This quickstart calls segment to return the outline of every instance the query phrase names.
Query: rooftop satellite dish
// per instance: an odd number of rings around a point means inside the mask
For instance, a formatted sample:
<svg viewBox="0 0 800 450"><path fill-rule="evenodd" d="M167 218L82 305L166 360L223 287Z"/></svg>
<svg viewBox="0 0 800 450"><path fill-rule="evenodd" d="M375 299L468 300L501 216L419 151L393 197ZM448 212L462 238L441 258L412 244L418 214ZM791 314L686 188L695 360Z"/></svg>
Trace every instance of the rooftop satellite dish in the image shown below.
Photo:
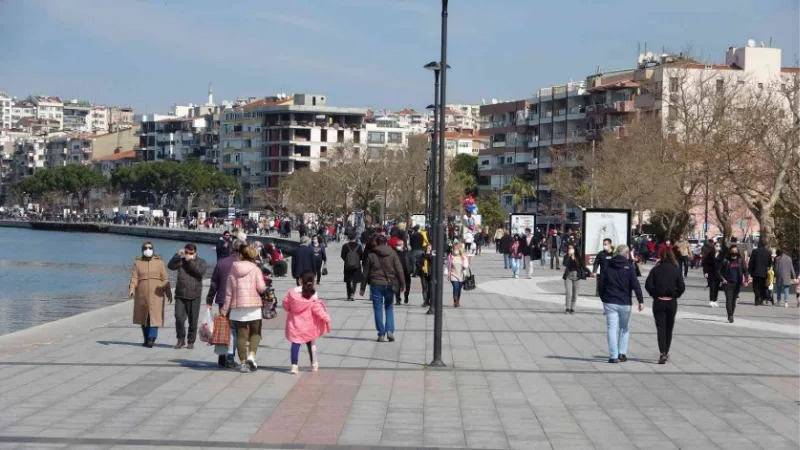
<svg viewBox="0 0 800 450"><path fill-rule="evenodd" d="M751 48L752 48L756 47L756 43L753 39L749 39L747 43L747 46Z"/></svg>
<svg viewBox="0 0 800 450"><path fill-rule="evenodd" d="M637 59L638 65L642 66L645 62L646 56L643 54L639 54L638 58Z"/></svg>
<svg viewBox="0 0 800 450"><path fill-rule="evenodd" d="M497 104L498 102L499 101L495 98L492 98L491 101L492 104Z"/></svg>
<svg viewBox="0 0 800 450"><path fill-rule="evenodd" d="M651 52L647 52L645 56L646 56L646 60L649 62L653 62L654 60L654 54Z"/></svg>

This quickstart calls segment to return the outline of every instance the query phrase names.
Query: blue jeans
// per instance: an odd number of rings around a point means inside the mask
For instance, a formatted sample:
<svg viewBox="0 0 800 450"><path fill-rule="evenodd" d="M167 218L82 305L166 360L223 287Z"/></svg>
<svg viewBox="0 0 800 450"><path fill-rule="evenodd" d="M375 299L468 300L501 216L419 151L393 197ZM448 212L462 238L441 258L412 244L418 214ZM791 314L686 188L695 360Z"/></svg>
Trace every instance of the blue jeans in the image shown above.
<svg viewBox="0 0 800 450"><path fill-rule="evenodd" d="M519 272L520 266L520 261L521 260L512 258L511 261L511 265L512 275L517 276Z"/></svg>
<svg viewBox="0 0 800 450"><path fill-rule="evenodd" d="M631 305L621 305L617 304L603 303L604 310L606 315L607 329L607 337L609 349L609 359L618 359L620 354L627 354L629 335L629 324L631 309Z"/></svg>
<svg viewBox="0 0 800 450"><path fill-rule="evenodd" d="M511 268L512 259L510 254L504 254L504 269L508 269Z"/></svg>
<svg viewBox="0 0 800 450"><path fill-rule="evenodd" d="M451 283L453 288L453 296L456 297L460 297L461 295L461 291L463 286L463 282L452 280L451 279Z"/></svg>
<svg viewBox="0 0 800 450"><path fill-rule="evenodd" d="M790 291L790 285L782 285L780 286L776 286L775 289L776 293L775 293L778 304L780 303L782 294L786 303L788 303L789 299Z"/></svg>
<svg viewBox="0 0 800 450"><path fill-rule="evenodd" d="M388 286L374 285L370 285L370 298L373 304L375 325L379 336L383 336L387 333L394 333L393 300L393 293ZM385 323L384 320L384 308L385 310Z"/></svg>
<svg viewBox="0 0 800 450"><path fill-rule="evenodd" d="M150 325L150 319L149 313L146 320L146 324L141 326L144 340L153 339L153 340L157 339L158 335L158 327L154 327ZM788 293L788 286L787 291ZM788 300L788 295L787 298Z"/></svg>

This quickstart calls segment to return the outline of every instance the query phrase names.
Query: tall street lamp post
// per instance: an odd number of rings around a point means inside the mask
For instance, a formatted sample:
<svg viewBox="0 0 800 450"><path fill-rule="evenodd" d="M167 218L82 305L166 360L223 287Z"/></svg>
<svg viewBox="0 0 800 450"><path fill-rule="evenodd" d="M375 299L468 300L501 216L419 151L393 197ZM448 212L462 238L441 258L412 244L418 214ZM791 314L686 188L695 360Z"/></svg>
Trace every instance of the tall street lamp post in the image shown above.
<svg viewBox="0 0 800 450"><path fill-rule="evenodd" d="M434 354L430 367L441 367L446 366L442 360L443 299L443 287L444 243L444 228L445 224L444 207L445 152L446 154L445 139L446 122L445 117L446 93L446 84L448 68L447 61L447 34L448 0L442 0L441 25L441 55L440 59L441 69L441 87L439 107L438 160L438 192L436 209L435 260L434 266L436 270L435 276L436 280L434 303Z"/></svg>
<svg viewBox="0 0 800 450"><path fill-rule="evenodd" d="M385 227L386 225L387 213L387 209L388 187L388 177L386 177L385 180L384 204L383 211L382 226Z"/></svg>

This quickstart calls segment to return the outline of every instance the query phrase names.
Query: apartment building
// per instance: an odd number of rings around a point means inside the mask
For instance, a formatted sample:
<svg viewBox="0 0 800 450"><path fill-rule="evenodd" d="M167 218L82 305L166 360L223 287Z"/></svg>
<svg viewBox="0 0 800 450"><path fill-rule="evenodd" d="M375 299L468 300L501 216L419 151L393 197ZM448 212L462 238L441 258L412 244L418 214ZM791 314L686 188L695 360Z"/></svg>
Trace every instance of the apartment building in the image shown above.
<svg viewBox="0 0 800 450"><path fill-rule="evenodd" d="M11 128L12 118L12 98L5 93L0 90L0 129L7 129Z"/></svg>
<svg viewBox="0 0 800 450"><path fill-rule="evenodd" d="M88 101L73 99L72 100L65 102L63 106L63 129L67 131L84 132L89 132L91 129L89 117L92 110L92 106Z"/></svg>
<svg viewBox="0 0 800 450"><path fill-rule="evenodd" d="M208 125L206 116L192 117L174 117L154 114L154 115L142 115L141 130L138 134L139 139L137 151L142 161L176 161L181 162L187 160L204 158L205 154L200 137L204 133ZM131 130L120 130L119 133ZM131 148L123 145L122 148Z"/></svg>
<svg viewBox="0 0 800 450"><path fill-rule="evenodd" d="M384 115L395 119L399 128L415 128L424 130L428 128L429 116L425 113L421 113L411 108L405 108L389 114L384 114Z"/></svg>
<svg viewBox="0 0 800 450"><path fill-rule="evenodd" d="M57 120L59 123L59 129L63 129L63 102L59 97L51 96L32 96L29 100L36 106L36 117L40 119Z"/></svg>
<svg viewBox="0 0 800 450"><path fill-rule="evenodd" d="M459 120L463 123L463 128L478 129L480 118L480 109L481 105L475 104L446 104L446 110L449 110L461 116Z"/></svg>
<svg viewBox="0 0 800 450"><path fill-rule="evenodd" d="M26 100L21 100L13 99L11 107L11 124L9 128L15 128L22 119L31 118L35 118L37 115L36 107L32 101Z"/></svg>
<svg viewBox="0 0 800 450"><path fill-rule="evenodd" d="M307 168L318 170L322 164L327 163L328 151L339 145L351 144L358 145L367 145L365 122L366 109L328 106L325 95L315 94L295 94L284 98L280 104L270 101L256 109L263 119L263 131L264 151L263 155L264 187L268 189L277 188L281 179L298 169Z"/></svg>
<svg viewBox="0 0 800 450"><path fill-rule="evenodd" d="M101 170L104 175L108 178L110 178L114 170L121 167L130 166L137 163L137 151L131 150L125 151L118 148L113 154L105 156L93 158L91 160L92 167Z"/></svg>
<svg viewBox="0 0 800 450"><path fill-rule="evenodd" d="M401 127L396 117L391 116L375 117L374 123L365 123L365 130L367 137L366 141L367 147L370 151L377 151L383 149L395 147L396 148L408 145L408 136L413 133L411 128L407 127Z"/></svg>
<svg viewBox="0 0 800 450"><path fill-rule="evenodd" d="M47 141L45 137L37 136L18 139L15 143L12 167L12 185L27 177L32 175L38 170L45 168L46 160L46 147Z"/></svg>
<svg viewBox="0 0 800 450"><path fill-rule="evenodd" d="M129 124L134 122L134 111L132 107L126 106L112 106L108 108L108 120L109 126L113 128L114 125L123 124Z"/></svg>
<svg viewBox="0 0 800 450"><path fill-rule="evenodd" d="M109 131L109 115L108 108L104 106L96 105L91 108L90 114L87 120L87 124L89 128L89 131L96 133L104 133Z"/></svg>

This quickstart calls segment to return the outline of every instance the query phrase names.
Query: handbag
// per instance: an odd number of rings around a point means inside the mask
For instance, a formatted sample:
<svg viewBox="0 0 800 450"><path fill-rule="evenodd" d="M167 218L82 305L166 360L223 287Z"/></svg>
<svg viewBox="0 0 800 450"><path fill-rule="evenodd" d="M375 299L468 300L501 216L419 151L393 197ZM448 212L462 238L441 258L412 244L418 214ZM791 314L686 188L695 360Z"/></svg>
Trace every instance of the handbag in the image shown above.
<svg viewBox="0 0 800 450"><path fill-rule="evenodd" d="M790 279L789 281L789 285L796 285L798 284L798 280L796 279Z"/></svg>
<svg viewBox="0 0 800 450"><path fill-rule="evenodd" d="M328 270L325 263L322 267L321 270L321 275L323 276L327 276L328 274Z"/></svg>
<svg viewBox="0 0 800 450"><path fill-rule="evenodd" d="M464 284L463 289L467 291L470 291L476 289L476 283L474 275L472 273L471 268L467 267L468 273L469 274L464 277Z"/></svg>
<svg viewBox="0 0 800 450"><path fill-rule="evenodd" d="M228 346L230 342L230 322L228 318L222 315L216 314L213 319L213 328L212 333L208 341L209 345L223 345Z"/></svg>
<svg viewBox="0 0 800 450"><path fill-rule="evenodd" d="M261 311L262 319L268 320L277 317L277 299L274 292L274 287L273 289L270 285L262 296L262 304Z"/></svg>

